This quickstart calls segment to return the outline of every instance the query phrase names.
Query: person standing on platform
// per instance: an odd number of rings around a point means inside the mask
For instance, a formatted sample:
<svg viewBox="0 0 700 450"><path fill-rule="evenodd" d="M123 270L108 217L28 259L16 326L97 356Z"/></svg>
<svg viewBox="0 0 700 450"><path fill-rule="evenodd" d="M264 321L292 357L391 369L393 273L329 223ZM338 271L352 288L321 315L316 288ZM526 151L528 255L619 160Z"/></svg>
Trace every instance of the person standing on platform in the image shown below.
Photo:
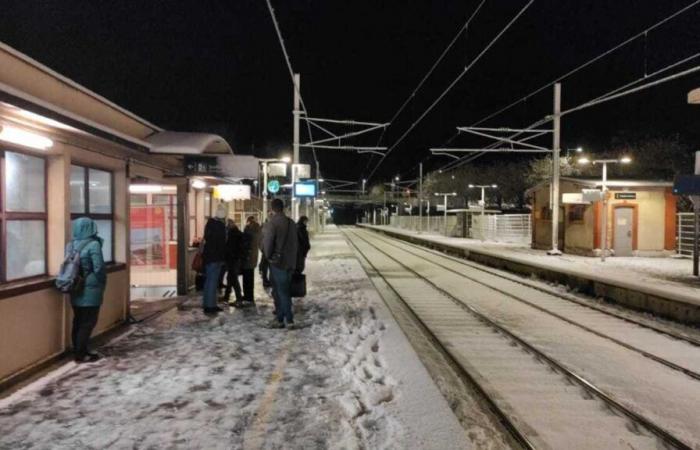
<svg viewBox="0 0 700 450"><path fill-rule="evenodd" d="M97 361L100 357L98 353L88 351L88 343L97 322L107 280L102 251L103 240L98 235L97 226L94 220L83 216L73 221L72 226L72 241L67 245L66 254L72 253L74 249L79 249L80 259L80 271L84 280L84 284L81 290L71 293L71 303L74 315L72 329L72 341L75 361L81 363Z"/></svg>
<svg viewBox="0 0 700 450"><path fill-rule="evenodd" d="M262 254L259 266L259 270L262 280L263 287L266 288L271 287L269 276L269 264L264 254ZM265 219L263 226L267 223L274 213L271 211ZM262 253L262 246L260 249L261 253Z"/></svg>
<svg viewBox="0 0 700 450"><path fill-rule="evenodd" d="M247 217L247 223L243 233L242 267L243 287L243 298L245 302L255 303L254 288L254 272L258 264L259 249L261 238L261 228L254 216Z"/></svg>
<svg viewBox="0 0 700 450"><path fill-rule="evenodd" d="M238 278L240 274L243 255L243 234L232 219L227 219L227 226L226 255L226 269L227 273L226 280L226 287L224 296L224 300L232 306L239 307L243 306L243 298L241 290L241 286ZM230 296L232 288L235 295L235 302L231 302Z"/></svg>
<svg viewBox="0 0 700 450"><path fill-rule="evenodd" d="M310 251L310 240L307 227L308 221L308 216L301 216L297 223L298 244L297 257L296 272L303 273L305 269L305 261L309 251Z"/></svg>
<svg viewBox="0 0 700 450"><path fill-rule="evenodd" d="M277 328L294 327L291 294L291 276L296 268L297 258L298 238L296 224L284 214L284 202L280 199L274 199L271 203L273 215L265 226L263 234L263 252L270 265L270 276L272 284L272 294L275 301L276 317L270 324L270 328Z"/></svg>
<svg viewBox="0 0 700 450"><path fill-rule="evenodd" d="M202 254L205 271L205 281L203 293L203 309L206 314L215 314L223 310L217 306L218 289L220 274L223 269L226 259L226 230L225 219L227 215L226 207L221 204L217 207L215 216L207 221L204 231L204 245Z"/></svg>

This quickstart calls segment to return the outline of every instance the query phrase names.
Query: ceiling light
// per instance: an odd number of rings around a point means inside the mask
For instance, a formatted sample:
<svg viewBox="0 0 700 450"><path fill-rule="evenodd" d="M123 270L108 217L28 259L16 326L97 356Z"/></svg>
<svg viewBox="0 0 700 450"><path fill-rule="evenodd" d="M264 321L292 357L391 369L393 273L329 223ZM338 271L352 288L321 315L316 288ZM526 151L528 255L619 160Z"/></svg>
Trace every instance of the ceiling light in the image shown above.
<svg viewBox="0 0 700 450"><path fill-rule="evenodd" d="M154 184L134 184L129 186L129 192L133 194L163 193L163 186Z"/></svg>
<svg viewBox="0 0 700 450"><path fill-rule="evenodd" d="M53 146L53 141L50 139L32 132L9 126L3 126L0 129L0 140L32 148L44 150Z"/></svg>
<svg viewBox="0 0 700 450"><path fill-rule="evenodd" d="M195 189L203 189L207 187L207 183L200 179L194 179L191 184L191 186Z"/></svg>

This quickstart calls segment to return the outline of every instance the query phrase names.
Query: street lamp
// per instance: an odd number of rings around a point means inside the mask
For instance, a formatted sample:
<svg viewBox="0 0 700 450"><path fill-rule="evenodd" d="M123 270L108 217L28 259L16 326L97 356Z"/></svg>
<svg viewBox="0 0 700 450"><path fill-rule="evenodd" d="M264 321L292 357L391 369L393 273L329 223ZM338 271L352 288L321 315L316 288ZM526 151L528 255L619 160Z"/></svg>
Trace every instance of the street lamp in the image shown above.
<svg viewBox="0 0 700 450"><path fill-rule="evenodd" d="M434 195L439 197L440 196L444 197L444 233L447 238L448 233L447 230L448 229L447 224L447 198L456 196L457 195L456 191L451 193L435 193Z"/></svg>
<svg viewBox="0 0 700 450"><path fill-rule="evenodd" d="M604 262L608 248L607 241L607 184L607 165L616 163L627 164L631 163L632 159L628 156L624 156L618 159L611 159L591 160L586 157L579 158L578 163L583 165L590 164L594 165L598 164L602 164L602 178L601 189L603 205L602 223L602 238L603 242L601 254L601 261Z"/></svg>
<svg viewBox="0 0 700 450"><path fill-rule="evenodd" d="M481 210L482 217L485 213L485 190L491 188L491 189L495 189L499 186L497 184L485 185L479 185L469 184L468 186L470 189L475 188L480 188L481 190L481 198L480 202Z"/></svg>
<svg viewBox="0 0 700 450"><path fill-rule="evenodd" d="M365 192L365 189L367 180L366 179L362 179L362 193L364 196Z"/></svg>

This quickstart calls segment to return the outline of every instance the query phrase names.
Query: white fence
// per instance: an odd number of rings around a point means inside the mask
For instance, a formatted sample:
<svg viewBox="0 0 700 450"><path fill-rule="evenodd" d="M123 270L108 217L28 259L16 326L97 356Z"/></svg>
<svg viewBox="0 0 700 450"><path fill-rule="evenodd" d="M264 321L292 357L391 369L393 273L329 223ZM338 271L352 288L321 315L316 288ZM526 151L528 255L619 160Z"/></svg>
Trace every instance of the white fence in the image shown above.
<svg viewBox="0 0 700 450"><path fill-rule="evenodd" d="M411 216L392 216L390 220L391 226L406 230L417 231L422 231L428 233L445 234L445 217L441 216ZM454 215L447 215L448 236L461 236L461 229L459 217ZM422 220L422 228L421 225L421 218Z"/></svg>
<svg viewBox="0 0 700 450"><path fill-rule="evenodd" d="M677 251L679 255L692 256L694 248L694 222L693 213L677 213Z"/></svg>
<svg viewBox="0 0 700 450"><path fill-rule="evenodd" d="M391 226L406 230L417 231L421 230L427 233L441 234L453 237L470 237L476 239L501 242L516 243L526 245L531 244L531 216L527 214L488 215L472 214L447 215L447 233L445 233L445 216L439 216L392 216L390 222Z"/></svg>
<svg viewBox="0 0 700 450"><path fill-rule="evenodd" d="M531 242L531 215L527 214L510 214L506 215L475 215L472 219L472 225L470 229L470 237L474 239L523 244L528 246Z"/></svg>

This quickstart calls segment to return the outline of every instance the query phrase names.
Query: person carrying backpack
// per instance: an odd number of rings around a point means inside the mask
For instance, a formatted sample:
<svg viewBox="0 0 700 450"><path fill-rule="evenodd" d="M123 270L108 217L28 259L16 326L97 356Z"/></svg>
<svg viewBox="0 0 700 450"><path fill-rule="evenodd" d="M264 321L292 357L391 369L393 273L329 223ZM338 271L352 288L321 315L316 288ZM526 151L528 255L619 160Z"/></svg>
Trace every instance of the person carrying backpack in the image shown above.
<svg viewBox="0 0 700 450"><path fill-rule="evenodd" d="M79 255L79 266L69 291L73 311L72 340L75 361L79 363L92 362L99 360L101 355L88 350L88 343L98 319L107 279L102 251L103 240L99 237L95 221L89 218L83 217L72 221L72 241L66 245L66 260L75 252Z"/></svg>

